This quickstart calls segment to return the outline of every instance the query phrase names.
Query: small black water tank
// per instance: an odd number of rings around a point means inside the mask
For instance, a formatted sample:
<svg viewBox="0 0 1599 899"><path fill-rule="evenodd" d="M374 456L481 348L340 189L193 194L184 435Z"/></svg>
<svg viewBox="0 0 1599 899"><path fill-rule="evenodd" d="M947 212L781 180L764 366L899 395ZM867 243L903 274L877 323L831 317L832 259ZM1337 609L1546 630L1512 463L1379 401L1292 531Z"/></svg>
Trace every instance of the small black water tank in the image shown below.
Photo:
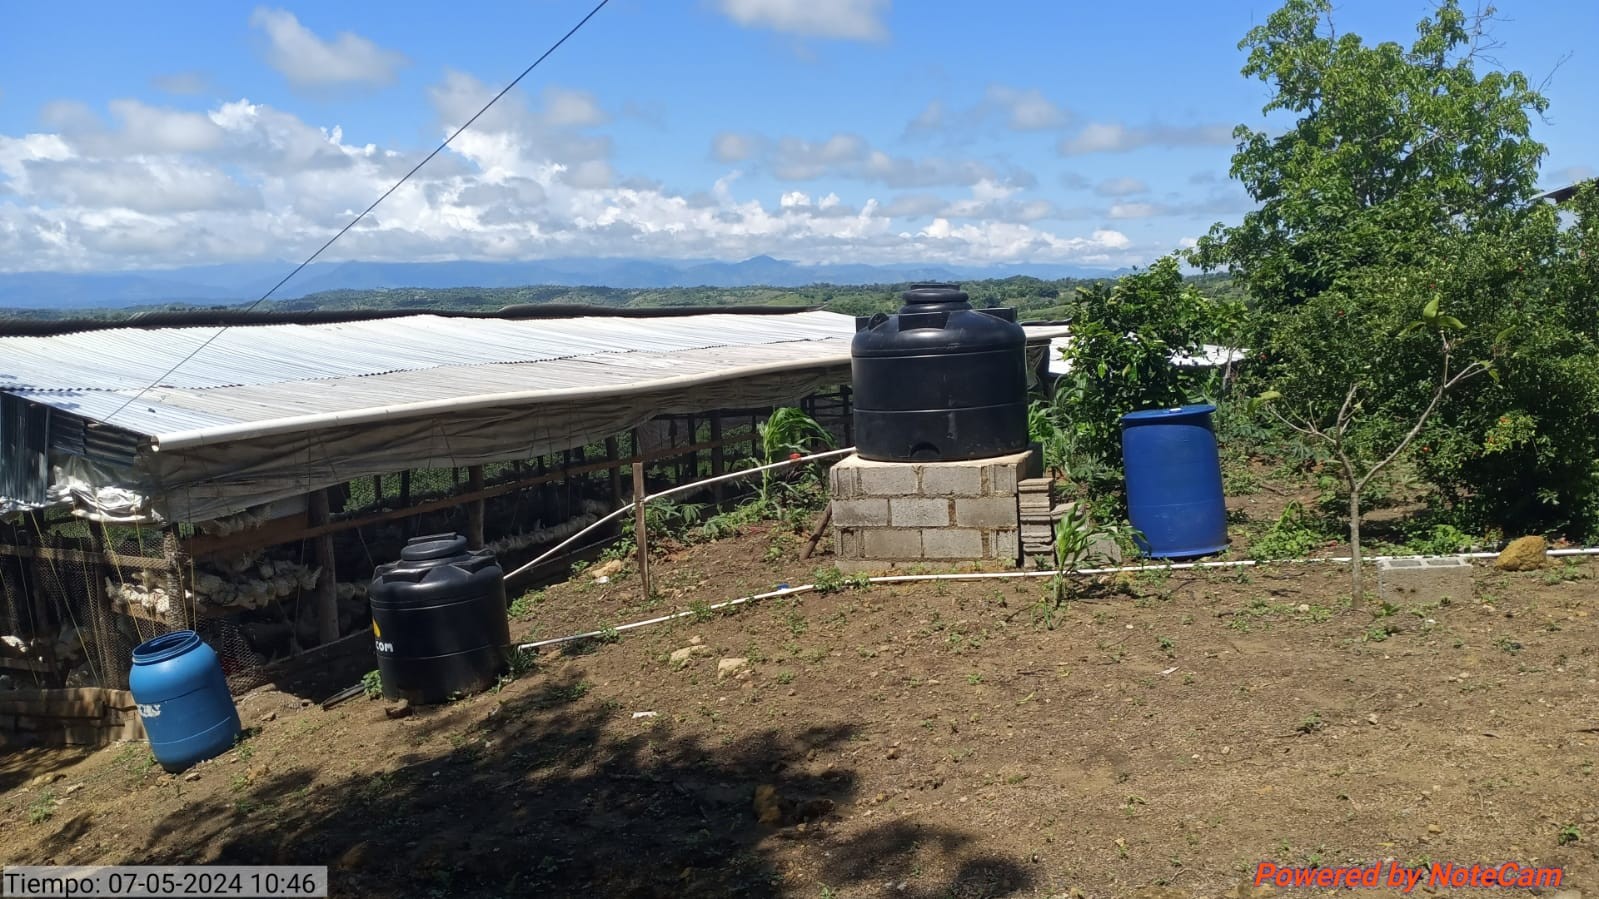
<svg viewBox="0 0 1599 899"><path fill-rule="evenodd" d="M384 697L426 704L445 702L454 694L466 694L490 687L505 670L510 641L503 572L490 550L468 551L466 538L452 533L413 538L401 551L401 561L377 567L369 592L378 663Z"/></svg>
<svg viewBox="0 0 1599 899"><path fill-rule="evenodd" d="M957 461L1018 453L1028 449L1025 336L1011 308L972 310L968 295L951 284L918 284L902 295L904 305L896 316L881 314L860 320L852 345L854 424L857 452L862 458L878 461Z"/></svg>

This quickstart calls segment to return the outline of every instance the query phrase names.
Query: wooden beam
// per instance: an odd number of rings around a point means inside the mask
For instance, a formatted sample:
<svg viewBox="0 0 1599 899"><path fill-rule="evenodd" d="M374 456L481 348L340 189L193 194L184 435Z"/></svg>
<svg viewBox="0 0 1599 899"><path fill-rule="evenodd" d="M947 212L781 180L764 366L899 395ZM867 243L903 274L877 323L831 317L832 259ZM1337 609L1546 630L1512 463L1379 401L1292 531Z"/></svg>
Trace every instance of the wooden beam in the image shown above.
<svg viewBox="0 0 1599 899"><path fill-rule="evenodd" d="M0 555L8 555L20 558L35 558L53 561L86 564L105 563L116 567L152 570L165 570L169 565L164 558L121 555L109 552L96 553L64 548L34 547L26 545L0 544Z"/></svg>
<svg viewBox="0 0 1599 899"><path fill-rule="evenodd" d="M612 506L620 509L623 501L622 495L619 441L614 435L606 438L605 445L607 461L611 464L608 470L609 488Z"/></svg>
<svg viewBox="0 0 1599 899"><path fill-rule="evenodd" d="M710 420L710 441L713 445L711 451L711 477L718 477L725 474L725 451L723 443L723 424L720 412L712 412ZM713 487L713 494L715 502L719 505L726 500L726 482L718 482Z"/></svg>
<svg viewBox="0 0 1599 899"><path fill-rule="evenodd" d="M485 536L485 499L480 497L467 503L467 536L469 548L475 550L483 548ZM468 492L472 494L481 494L484 490L484 467L480 465L468 466Z"/></svg>
<svg viewBox="0 0 1599 899"><path fill-rule="evenodd" d="M643 591L643 599L647 603L653 595L650 580L646 520L646 504L642 501L647 495L643 462L635 461L632 465L635 523L635 538L637 553L637 563Z"/></svg>
<svg viewBox="0 0 1599 899"><path fill-rule="evenodd" d="M318 643L323 646L339 638L335 552L332 535L329 531L316 537L314 546L316 561L320 569L316 584L316 609L318 629ZM329 517L328 496L326 490L317 490L308 495L308 520L313 528L327 525Z"/></svg>
<svg viewBox="0 0 1599 899"><path fill-rule="evenodd" d="M184 577L189 557L184 551L175 525L169 525L163 533L163 554L167 571L166 585L169 601L167 623L172 630L184 630L193 628L189 615L188 604L185 597L185 586Z"/></svg>

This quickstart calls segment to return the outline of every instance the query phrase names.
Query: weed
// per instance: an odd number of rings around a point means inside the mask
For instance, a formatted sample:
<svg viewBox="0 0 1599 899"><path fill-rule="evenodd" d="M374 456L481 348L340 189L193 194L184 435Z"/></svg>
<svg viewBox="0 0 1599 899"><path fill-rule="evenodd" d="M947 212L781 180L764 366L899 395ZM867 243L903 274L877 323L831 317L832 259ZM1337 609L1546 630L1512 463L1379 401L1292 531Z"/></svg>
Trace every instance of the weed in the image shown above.
<svg viewBox="0 0 1599 899"><path fill-rule="evenodd" d="M785 669L778 672L776 676L776 682L782 685L786 685L790 684L794 681L795 675L793 671Z"/></svg>
<svg viewBox="0 0 1599 899"><path fill-rule="evenodd" d="M234 752L239 761L248 762L253 757L255 750L254 744L248 741L249 733L241 733L236 739Z"/></svg>
<svg viewBox="0 0 1599 899"><path fill-rule="evenodd" d="M1505 652L1513 655L1521 651L1523 647L1521 643L1508 636L1500 636L1493 641L1493 645Z"/></svg>
<svg viewBox="0 0 1599 899"><path fill-rule="evenodd" d="M1330 535L1325 523L1310 516L1299 502L1295 501L1288 504L1277 521L1252 543L1249 554L1256 560L1301 559L1325 543Z"/></svg>
<svg viewBox="0 0 1599 899"><path fill-rule="evenodd" d="M50 820L53 816L56 804L56 799L53 791L47 790L28 807L28 820L31 825L37 825Z"/></svg>
<svg viewBox="0 0 1599 899"><path fill-rule="evenodd" d="M714 617L715 611L710 607L710 603L705 600L697 600L690 603L689 608L691 615L693 621L697 623L708 621Z"/></svg>
<svg viewBox="0 0 1599 899"><path fill-rule="evenodd" d="M545 599L543 591L535 590L524 594L513 601L509 608L510 615L515 618L521 618L529 616L537 605Z"/></svg>
<svg viewBox="0 0 1599 899"><path fill-rule="evenodd" d="M1325 728L1325 724L1318 711L1313 711L1296 726L1295 730L1299 733L1308 735L1319 731Z"/></svg>
<svg viewBox="0 0 1599 899"><path fill-rule="evenodd" d="M845 575L835 567L830 568L818 568L813 575L813 585L816 592L820 594L835 593L845 588Z"/></svg>
<svg viewBox="0 0 1599 899"><path fill-rule="evenodd" d="M1575 824L1567 824L1560 829L1557 835L1557 845L1562 846L1577 842L1581 839L1581 833L1579 827Z"/></svg>
<svg viewBox="0 0 1599 899"><path fill-rule="evenodd" d="M1158 646L1165 655L1169 657L1174 657L1174 652L1176 644L1175 640L1167 636L1159 636L1157 639Z"/></svg>
<svg viewBox="0 0 1599 899"><path fill-rule="evenodd" d="M364 694L370 699L381 698L383 690L380 671L374 669L362 676L361 683Z"/></svg>
<svg viewBox="0 0 1599 899"><path fill-rule="evenodd" d="M982 674L973 672L967 675L966 678L967 683L972 686L982 685L983 679Z"/></svg>

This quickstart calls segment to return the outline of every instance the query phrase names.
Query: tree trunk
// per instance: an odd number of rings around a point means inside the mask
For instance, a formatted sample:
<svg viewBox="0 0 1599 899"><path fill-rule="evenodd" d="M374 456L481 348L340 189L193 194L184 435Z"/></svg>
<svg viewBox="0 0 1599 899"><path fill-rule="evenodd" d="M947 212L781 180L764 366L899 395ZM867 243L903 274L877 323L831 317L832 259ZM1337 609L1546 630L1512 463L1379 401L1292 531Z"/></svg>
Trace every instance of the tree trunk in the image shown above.
<svg viewBox="0 0 1599 899"><path fill-rule="evenodd" d="M1351 488L1349 503L1349 528L1351 547L1351 568L1352 602L1354 606L1359 606L1363 600L1363 576L1360 529L1361 521L1360 498L1358 489Z"/></svg>

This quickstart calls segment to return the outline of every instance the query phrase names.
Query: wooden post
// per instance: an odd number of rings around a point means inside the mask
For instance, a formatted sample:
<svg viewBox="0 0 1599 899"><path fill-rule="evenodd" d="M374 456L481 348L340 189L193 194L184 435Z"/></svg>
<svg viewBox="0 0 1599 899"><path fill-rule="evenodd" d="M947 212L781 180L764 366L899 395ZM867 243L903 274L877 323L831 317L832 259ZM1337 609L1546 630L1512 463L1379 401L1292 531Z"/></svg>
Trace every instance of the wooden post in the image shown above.
<svg viewBox="0 0 1599 899"><path fill-rule="evenodd" d="M382 475L375 475L372 479L374 494L374 509L382 508L383 504L383 482Z"/></svg>
<svg viewBox="0 0 1599 899"><path fill-rule="evenodd" d="M633 486L633 496L635 516L635 537L637 552L637 561L645 602L653 595L650 581L647 539L645 498L646 492L643 463L635 460L632 464Z"/></svg>
<svg viewBox="0 0 1599 899"><path fill-rule="evenodd" d="M620 508L622 503L621 470L619 464L619 442L615 436L606 437L605 444L607 461L613 463L608 470L609 486L612 508Z"/></svg>
<svg viewBox="0 0 1599 899"><path fill-rule="evenodd" d="M850 446L854 445L852 389L849 385L843 385L840 390L840 413L842 420L842 426L844 438L844 446Z"/></svg>
<svg viewBox="0 0 1599 899"><path fill-rule="evenodd" d="M467 536L469 548L475 550L483 548L484 544L485 517L486 501L480 498L469 503L467 507ZM482 490L484 486L484 467L480 465L468 466L468 491L474 493Z"/></svg>
<svg viewBox="0 0 1599 899"><path fill-rule="evenodd" d="M710 424L710 440L713 445L711 451L711 476L716 477L725 474L725 451L722 445L723 436L722 419L720 411L711 413ZM726 500L726 482L718 482L713 487L714 502L719 506Z"/></svg>
<svg viewBox="0 0 1599 899"><path fill-rule="evenodd" d="M168 594L169 606L166 618L169 627L173 630L184 630L193 627L185 594L184 576L189 558L182 550L176 525L170 525L163 531L163 552L167 570L166 589Z"/></svg>
<svg viewBox="0 0 1599 899"><path fill-rule="evenodd" d="M106 573L109 567L104 561L86 566L89 592L90 614L98 656L100 686L111 689L126 689L131 659L124 657L120 636L115 627L110 600L106 591ZM106 550L104 525L90 520L88 524L90 552L104 559Z"/></svg>
<svg viewBox="0 0 1599 899"><path fill-rule="evenodd" d="M684 483L688 483L699 479L699 453L695 450L691 450L687 457L687 466L688 476ZM698 444L698 432L699 424L698 419L692 414L688 414L687 421L688 438L687 445L692 447Z"/></svg>
<svg viewBox="0 0 1599 899"><path fill-rule="evenodd" d="M316 585L316 608L319 644L326 645L338 639L339 632L334 545L332 533L327 533L313 538L316 562L320 569ZM317 490L308 495L308 523L313 528L327 524L329 517L328 497L325 490Z"/></svg>

